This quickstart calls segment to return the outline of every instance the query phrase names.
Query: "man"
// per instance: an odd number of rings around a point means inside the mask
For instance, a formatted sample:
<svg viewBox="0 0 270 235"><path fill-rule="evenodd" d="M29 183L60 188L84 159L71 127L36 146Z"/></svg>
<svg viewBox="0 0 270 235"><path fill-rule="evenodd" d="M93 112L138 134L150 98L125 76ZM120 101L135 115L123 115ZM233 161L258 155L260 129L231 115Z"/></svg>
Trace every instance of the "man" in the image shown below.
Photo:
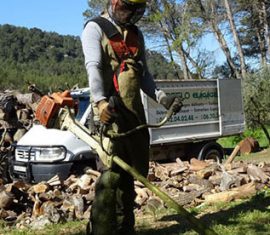
<svg viewBox="0 0 270 235"><path fill-rule="evenodd" d="M85 26L82 36L82 44L85 57L85 63L88 75L91 96L94 112L98 117L100 122L119 132L124 132L133 128L146 122L145 116L140 94L140 89L157 102L163 104L168 109L175 99L171 97L167 97L163 91L157 89L153 79L149 72L146 64L145 55L144 41L142 33L134 24L143 16L146 6L146 0L109 0L107 9L102 15L89 21ZM91 212L90 226L91 234L96 235L130 235L134 234L134 216L133 212L135 195L133 178L127 173L114 164L112 166L104 169L96 185L96 193ZM148 172L149 156L149 134L147 129L143 129L128 137L115 140L111 140L111 152L120 157L146 177ZM109 101L111 96L116 97L113 104L117 106L112 108ZM174 109L176 113L180 110L180 104L175 104Z"/></svg>

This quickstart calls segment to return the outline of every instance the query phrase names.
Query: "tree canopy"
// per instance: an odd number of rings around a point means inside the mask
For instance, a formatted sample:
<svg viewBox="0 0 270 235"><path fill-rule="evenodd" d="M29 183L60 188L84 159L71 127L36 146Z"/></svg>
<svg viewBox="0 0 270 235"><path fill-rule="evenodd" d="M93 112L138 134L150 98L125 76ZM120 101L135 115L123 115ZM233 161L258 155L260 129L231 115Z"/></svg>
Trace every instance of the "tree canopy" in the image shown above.
<svg viewBox="0 0 270 235"><path fill-rule="evenodd" d="M216 71L219 71L220 75L229 78L245 78L248 72L252 72L255 69L264 66L270 59L270 36L269 32L270 10L270 2L266 0L257 0L251 1L239 0L154 0L149 0L147 10L145 16L139 23L143 30L152 41L159 44L156 48L169 58L172 63L178 63L183 73L184 79L197 78L203 78L216 77ZM220 47L220 51L224 54L225 60L223 65L216 64L214 68L216 58L209 51L204 51L201 44L202 40L207 35L212 35L216 40ZM85 17L90 17L99 13L106 3L106 0L88 0L89 7L85 12ZM175 67L176 74L179 67ZM211 49L211 44L206 46Z"/></svg>
<svg viewBox="0 0 270 235"><path fill-rule="evenodd" d="M44 91L53 90L65 89L67 85L72 86L76 84L80 86L88 86L87 78L80 38L73 36L66 36L60 35L54 32L45 32L37 28L28 29L23 27L18 27L7 25L0 25L0 65L0 85L1 89L16 89L25 90L27 87L27 83L34 83ZM153 73L155 78L160 79L172 79L174 75L172 71L171 65L160 53L147 51L147 56L149 64L149 70Z"/></svg>

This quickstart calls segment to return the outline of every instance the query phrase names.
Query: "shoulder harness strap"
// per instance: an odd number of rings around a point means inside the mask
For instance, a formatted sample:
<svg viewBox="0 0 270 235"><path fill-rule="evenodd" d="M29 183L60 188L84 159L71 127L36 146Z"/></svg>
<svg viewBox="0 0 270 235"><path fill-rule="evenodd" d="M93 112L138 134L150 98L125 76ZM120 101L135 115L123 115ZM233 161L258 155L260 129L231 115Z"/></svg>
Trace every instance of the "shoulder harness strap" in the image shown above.
<svg viewBox="0 0 270 235"><path fill-rule="evenodd" d="M92 21L98 24L109 40L110 44L112 47L120 62L120 69L118 72L118 74L124 71L126 66L125 65L125 59L128 58L133 57L138 50L138 44L139 46L138 37L138 30L136 26L130 26L128 34L125 42L123 37L115 26L114 24L104 17L99 16L94 18L87 21L85 25L90 21ZM117 76L115 72L113 79L114 85L117 92L119 92L119 88L117 80Z"/></svg>

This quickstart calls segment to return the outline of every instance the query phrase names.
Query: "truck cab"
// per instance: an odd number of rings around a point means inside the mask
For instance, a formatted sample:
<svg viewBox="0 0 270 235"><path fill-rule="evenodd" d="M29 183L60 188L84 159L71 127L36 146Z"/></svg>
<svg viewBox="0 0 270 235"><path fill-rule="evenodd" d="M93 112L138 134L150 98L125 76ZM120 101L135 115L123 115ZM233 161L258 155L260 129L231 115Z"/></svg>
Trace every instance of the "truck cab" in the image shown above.
<svg viewBox="0 0 270 235"><path fill-rule="evenodd" d="M50 129L38 124L34 124L30 129L13 147L13 152L10 164L10 173L12 178L19 178L29 182L38 182L47 180L58 174L60 179L65 179L72 173L79 173L83 172L84 168L89 167L94 168L97 156L93 152L89 146L70 132L56 129ZM83 124L86 124L88 115L90 111L89 104L89 88L79 89L71 91L71 95L78 105L78 110L75 118Z"/></svg>

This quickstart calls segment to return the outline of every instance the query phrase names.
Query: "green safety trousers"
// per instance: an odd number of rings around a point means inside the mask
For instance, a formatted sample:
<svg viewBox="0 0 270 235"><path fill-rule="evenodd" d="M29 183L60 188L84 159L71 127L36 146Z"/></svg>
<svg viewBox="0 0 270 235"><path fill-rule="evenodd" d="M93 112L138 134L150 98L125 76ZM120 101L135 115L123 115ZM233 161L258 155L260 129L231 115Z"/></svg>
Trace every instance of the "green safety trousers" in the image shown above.
<svg viewBox="0 0 270 235"><path fill-rule="evenodd" d="M134 227L135 220L133 211L135 203L134 202L136 195L134 188L134 178L117 165L113 163L111 168L104 170L96 184L95 194L95 198L92 205L90 221L91 229L92 230L91 235L131 235L135 234ZM112 141L112 152L138 171L140 173L144 176L147 176L149 164L149 133L147 129L143 129L129 136L117 139ZM117 118L117 124L119 128L119 132L124 132L131 129L140 124L135 116L124 113L121 118Z"/></svg>

